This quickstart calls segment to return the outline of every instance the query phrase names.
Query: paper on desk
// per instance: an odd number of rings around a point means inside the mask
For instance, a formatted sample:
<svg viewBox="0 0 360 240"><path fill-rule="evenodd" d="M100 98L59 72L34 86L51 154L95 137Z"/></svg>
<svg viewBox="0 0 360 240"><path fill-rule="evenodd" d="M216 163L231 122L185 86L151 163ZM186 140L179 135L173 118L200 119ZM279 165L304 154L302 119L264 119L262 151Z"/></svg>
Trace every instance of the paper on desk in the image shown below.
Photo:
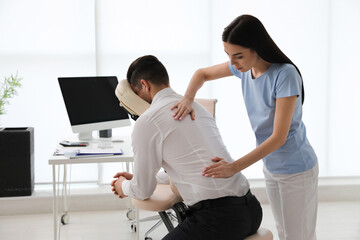
<svg viewBox="0 0 360 240"><path fill-rule="evenodd" d="M66 149L56 149L56 152L55 150L54 155L63 155L68 157L85 156L94 156L113 155L122 155L123 153L122 149L70 149L72 150Z"/></svg>

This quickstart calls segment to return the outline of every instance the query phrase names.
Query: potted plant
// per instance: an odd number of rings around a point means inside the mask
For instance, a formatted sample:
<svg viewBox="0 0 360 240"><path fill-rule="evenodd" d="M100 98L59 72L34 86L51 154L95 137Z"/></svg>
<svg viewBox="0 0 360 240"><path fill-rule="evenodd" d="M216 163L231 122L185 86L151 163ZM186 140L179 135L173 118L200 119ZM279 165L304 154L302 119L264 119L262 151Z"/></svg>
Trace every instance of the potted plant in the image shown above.
<svg viewBox="0 0 360 240"><path fill-rule="evenodd" d="M21 83L22 78L19 78L17 72L16 75L11 74L11 76L9 77L5 77L3 82L1 83L0 88L0 116L6 113L5 110L5 105L9 103L9 99L13 97L13 96L17 94L17 90L15 90L19 87L21 87Z"/></svg>
<svg viewBox="0 0 360 240"><path fill-rule="evenodd" d="M7 127L5 128L0 128L0 174L1 178L0 185L0 197L23 196L28 196L32 194L34 187L34 130L32 127L18 128ZM0 81L0 117L5 114L5 105L9 103L9 99L17 94L17 88L21 87L21 80L16 73L14 76L12 73L10 77L5 77L3 82Z"/></svg>

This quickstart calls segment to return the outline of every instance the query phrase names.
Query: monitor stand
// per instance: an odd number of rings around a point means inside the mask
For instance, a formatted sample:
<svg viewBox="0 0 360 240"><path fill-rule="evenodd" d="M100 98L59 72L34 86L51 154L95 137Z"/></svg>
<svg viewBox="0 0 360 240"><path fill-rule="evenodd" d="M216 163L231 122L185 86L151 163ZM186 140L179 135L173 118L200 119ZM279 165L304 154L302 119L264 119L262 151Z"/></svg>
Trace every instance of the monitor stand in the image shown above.
<svg viewBox="0 0 360 240"><path fill-rule="evenodd" d="M99 133L99 137L102 138L111 138L112 136L112 129L108 129L104 130L100 130Z"/></svg>
<svg viewBox="0 0 360 240"><path fill-rule="evenodd" d="M111 140L112 136L112 129L108 129L104 130L100 130L99 133L99 139L96 138L95 140L93 137L93 131L85 132L78 133L78 139L82 141L86 141L84 140L90 141L99 140L104 139L104 140L108 139Z"/></svg>

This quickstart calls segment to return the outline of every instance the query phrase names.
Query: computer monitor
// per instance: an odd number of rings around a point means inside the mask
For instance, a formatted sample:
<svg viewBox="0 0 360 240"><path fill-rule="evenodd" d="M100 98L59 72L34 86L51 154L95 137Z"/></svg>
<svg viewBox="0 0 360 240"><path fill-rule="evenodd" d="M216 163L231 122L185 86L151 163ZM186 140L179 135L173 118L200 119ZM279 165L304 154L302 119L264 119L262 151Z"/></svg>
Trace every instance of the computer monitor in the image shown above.
<svg viewBox="0 0 360 240"><path fill-rule="evenodd" d="M111 137L111 129L131 125L129 117L125 109L119 106L119 101L115 94L115 90L117 86L118 81L116 76L100 76L96 77L59 77L58 80L68 115L73 133L79 133L79 140L92 140L92 131L100 130L100 138L101 137ZM104 136L101 131L102 130L109 134Z"/></svg>

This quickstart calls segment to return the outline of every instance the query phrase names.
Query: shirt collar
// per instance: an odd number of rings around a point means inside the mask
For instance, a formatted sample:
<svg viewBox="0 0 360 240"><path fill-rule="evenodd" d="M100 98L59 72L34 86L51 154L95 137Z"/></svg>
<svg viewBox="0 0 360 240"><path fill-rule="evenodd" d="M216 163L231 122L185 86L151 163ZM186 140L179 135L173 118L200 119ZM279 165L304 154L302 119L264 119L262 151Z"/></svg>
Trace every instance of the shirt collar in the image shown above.
<svg viewBox="0 0 360 240"><path fill-rule="evenodd" d="M156 93L152 101L152 104L158 101L167 96L175 93L175 92L171 87L167 87L163 89Z"/></svg>

